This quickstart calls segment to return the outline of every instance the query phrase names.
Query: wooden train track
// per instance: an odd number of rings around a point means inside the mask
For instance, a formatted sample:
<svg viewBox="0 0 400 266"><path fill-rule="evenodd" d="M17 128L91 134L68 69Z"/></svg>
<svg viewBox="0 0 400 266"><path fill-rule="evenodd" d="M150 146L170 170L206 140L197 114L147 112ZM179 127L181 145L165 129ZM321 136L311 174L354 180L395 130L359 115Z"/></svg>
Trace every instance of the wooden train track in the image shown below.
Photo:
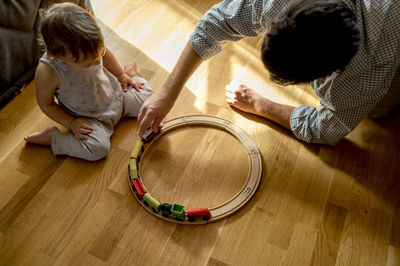
<svg viewBox="0 0 400 266"><path fill-rule="evenodd" d="M196 220L195 222L181 221L164 217L159 213L154 212L151 208L147 207L144 203L132 189L130 177L128 177L129 186L133 195L144 208L153 215L161 219L171 222L182 224L194 225L199 224L204 224L217 221L227 217L238 211L240 209L248 202L255 193L261 180L262 172L262 165L261 156L257 147L248 134L236 125L224 119L216 117L204 115L194 115L176 118L165 122L161 131L151 142L143 143L140 149L138 158L143 158L144 157L149 146L158 138L172 130L184 127L197 125L209 126L223 130L229 133L240 141L244 147L248 155L249 169L248 176L245 183L237 194L223 204L209 209L211 213L211 217L208 221L200 220ZM143 160L139 159L138 164L138 171L140 177L141 175L141 164Z"/></svg>

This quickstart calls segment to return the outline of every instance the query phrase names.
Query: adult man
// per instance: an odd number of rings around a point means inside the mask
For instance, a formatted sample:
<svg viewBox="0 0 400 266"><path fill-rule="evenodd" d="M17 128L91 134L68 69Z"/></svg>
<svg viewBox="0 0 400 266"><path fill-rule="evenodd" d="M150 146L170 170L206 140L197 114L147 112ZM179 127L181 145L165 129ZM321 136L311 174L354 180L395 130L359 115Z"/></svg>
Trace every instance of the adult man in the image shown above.
<svg viewBox="0 0 400 266"><path fill-rule="evenodd" d="M227 101L231 106L269 119L291 130L298 139L314 143L334 144L349 133L367 116L380 117L388 114L400 101L400 21L396 18L400 11L400 4L395 0L380 1L376 0L226 0L212 7L198 23L174 69L163 87L143 104L138 118L141 123L140 134L150 125L155 129L172 107L186 81L201 62L219 52L223 43L228 40L234 41L250 36L265 35L262 51L262 58L266 68L270 71L272 80L282 84L294 84L310 82L314 90L321 100L319 109L309 106L292 107L272 102L243 85L227 88Z"/></svg>

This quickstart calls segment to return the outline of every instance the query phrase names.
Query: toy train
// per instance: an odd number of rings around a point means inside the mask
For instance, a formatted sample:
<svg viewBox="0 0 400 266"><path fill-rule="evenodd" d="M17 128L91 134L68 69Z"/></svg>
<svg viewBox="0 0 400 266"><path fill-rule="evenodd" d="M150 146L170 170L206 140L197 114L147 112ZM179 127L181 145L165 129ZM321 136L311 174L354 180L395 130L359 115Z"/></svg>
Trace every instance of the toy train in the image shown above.
<svg viewBox="0 0 400 266"><path fill-rule="evenodd" d="M154 213L159 213L166 218L175 219L179 221L183 221L186 219L190 222L194 222L199 219L203 219L205 222L211 218L211 214L209 210L204 208L195 208L186 210L184 206L179 204L173 203L175 204L162 203L162 204L147 192L142 183L139 176L138 171L139 164L140 158L139 154L142 149L143 152L143 142L139 140L136 144L131 154L129 163L128 168L130 183L132 189L139 199L143 201L144 205L152 209ZM151 138L157 134L151 134L150 138L144 139L142 138L143 141L151 141Z"/></svg>
<svg viewBox="0 0 400 266"><path fill-rule="evenodd" d="M157 132L154 132L151 127L147 128L147 129L143 135L141 135L141 137L142 141L146 143L146 142L150 142L154 137L160 133L163 125L162 122L159 127Z"/></svg>

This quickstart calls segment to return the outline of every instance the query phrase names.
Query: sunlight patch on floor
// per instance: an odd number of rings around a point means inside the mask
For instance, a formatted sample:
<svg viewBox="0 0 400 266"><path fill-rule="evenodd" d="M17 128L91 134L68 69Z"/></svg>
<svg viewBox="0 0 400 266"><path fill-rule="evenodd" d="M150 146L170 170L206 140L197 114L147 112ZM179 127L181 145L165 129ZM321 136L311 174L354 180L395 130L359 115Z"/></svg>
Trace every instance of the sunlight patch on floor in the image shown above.
<svg viewBox="0 0 400 266"><path fill-rule="evenodd" d="M112 16L102 10L96 11L96 5L94 5L95 12L104 24L110 27L116 34L141 51L168 72L172 71L191 34L201 14L195 7L182 5L179 1L160 2L156 1L145 8L133 3L126 6L120 12L124 19L115 26L113 26L119 18L115 14ZM209 67L209 59L201 65L185 85L196 97L195 106L200 110L204 110L210 94L208 90L224 90L231 80L237 80L255 90L263 96L276 102L293 105L298 105L298 99L303 98L304 89L300 87L285 87L277 85L269 81L267 72L260 59L260 48L261 37L254 37L232 43L228 43L220 54L219 61L214 59L213 66ZM307 99L307 104L315 105L316 101L312 96ZM212 73L218 68L220 73ZM139 22L144 20L148 22L144 24ZM142 25L140 29L134 25ZM165 14L169 14L167 20Z"/></svg>

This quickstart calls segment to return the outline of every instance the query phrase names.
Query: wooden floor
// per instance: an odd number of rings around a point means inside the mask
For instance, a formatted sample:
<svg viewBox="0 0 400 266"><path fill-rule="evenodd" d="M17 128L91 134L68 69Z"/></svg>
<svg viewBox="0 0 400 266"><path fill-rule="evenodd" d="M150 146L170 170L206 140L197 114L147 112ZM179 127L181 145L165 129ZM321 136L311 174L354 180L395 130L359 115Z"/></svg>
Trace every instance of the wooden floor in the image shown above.
<svg viewBox="0 0 400 266"><path fill-rule="evenodd" d="M260 118L233 110L225 103L224 88L231 80L238 80L279 102L294 105L305 104L318 106L318 99L308 86L281 87L270 83L259 59L260 38L253 38L226 45L222 53L203 64L190 80L167 119L192 114L207 114L228 119L246 131L259 147L263 160L263 174L260 186L254 197L243 209L226 219L205 226L184 226L166 222L151 215L138 204L130 193L127 181L127 166L130 153L137 139L138 124L135 119L125 119L119 123L112 138L111 152L106 159L94 163L52 154L50 148L25 144L23 136L53 124L39 109L35 100L35 87L32 83L0 111L0 265L400 265L400 113L381 121L364 120L355 131L334 147L307 144L297 141L290 132ZM227 201L240 190L248 171L247 154L239 142L227 133L204 127L194 127L169 133L154 145L143 163L143 180L154 196L162 202L176 202L191 207L212 207ZM141 74L157 89L163 84L202 14L217 1L193 0L123 0L117 1L91 0L109 47L123 64L136 60Z"/></svg>

